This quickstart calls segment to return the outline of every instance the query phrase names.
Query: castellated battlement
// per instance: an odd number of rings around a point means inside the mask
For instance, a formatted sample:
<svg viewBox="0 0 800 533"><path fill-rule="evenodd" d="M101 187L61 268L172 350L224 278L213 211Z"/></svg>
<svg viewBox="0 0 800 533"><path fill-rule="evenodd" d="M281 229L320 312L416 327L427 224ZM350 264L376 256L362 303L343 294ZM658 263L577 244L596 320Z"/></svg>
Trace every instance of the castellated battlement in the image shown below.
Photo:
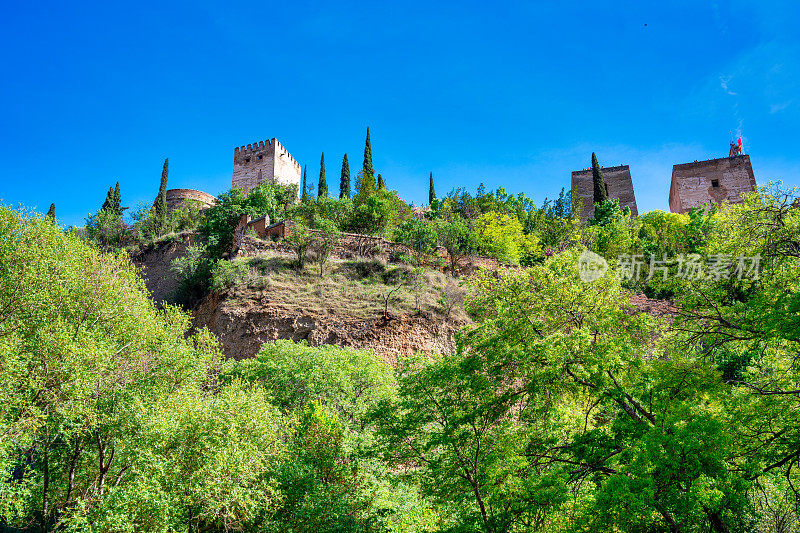
<svg viewBox="0 0 800 533"><path fill-rule="evenodd" d="M249 144L235 148L233 169L232 186L238 186L247 191L266 181L297 186L299 191L301 172L301 166L288 151L276 138Z"/></svg>

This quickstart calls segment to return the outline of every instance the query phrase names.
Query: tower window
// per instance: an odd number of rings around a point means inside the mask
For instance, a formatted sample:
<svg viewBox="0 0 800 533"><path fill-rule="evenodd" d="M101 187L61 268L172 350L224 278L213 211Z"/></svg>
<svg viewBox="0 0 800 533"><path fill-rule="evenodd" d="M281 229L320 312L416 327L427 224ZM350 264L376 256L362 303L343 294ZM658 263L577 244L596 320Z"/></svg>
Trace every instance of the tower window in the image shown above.
<svg viewBox="0 0 800 533"><path fill-rule="evenodd" d="M259 161L263 159L263 155L261 154L260 153L257 157L257 158Z"/></svg>
<svg viewBox="0 0 800 533"><path fill-rule="evenodd" d="M713 179L712 178L711 183L712 188L719 188L719 180L717 179Z"/></svg>
<svg viewBox="0 0 800 533"><path fill-rule="evenodd" d="M251 159L250 157L246 157L245 159L245 163L249 163Z"/></svg>

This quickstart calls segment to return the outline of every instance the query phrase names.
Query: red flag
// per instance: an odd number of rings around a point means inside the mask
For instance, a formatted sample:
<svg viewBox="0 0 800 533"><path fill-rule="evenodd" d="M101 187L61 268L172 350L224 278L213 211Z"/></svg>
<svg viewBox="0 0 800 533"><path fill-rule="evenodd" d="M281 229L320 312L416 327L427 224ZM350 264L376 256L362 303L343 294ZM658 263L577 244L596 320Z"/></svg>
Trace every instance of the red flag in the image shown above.
<svg viewBox="0 0 800 533"><path fill-rule="evenodd" d="M738 145L740 149L742 146L742 139L741 136L738 140Z"/></svg>

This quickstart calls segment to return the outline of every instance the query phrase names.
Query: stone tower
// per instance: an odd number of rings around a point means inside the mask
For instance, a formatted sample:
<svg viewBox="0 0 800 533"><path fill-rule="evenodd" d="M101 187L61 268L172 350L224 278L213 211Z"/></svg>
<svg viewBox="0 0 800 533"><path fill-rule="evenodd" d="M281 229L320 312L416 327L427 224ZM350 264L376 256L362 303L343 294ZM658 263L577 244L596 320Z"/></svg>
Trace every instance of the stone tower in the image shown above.
<svg viewBox="0 0 800 533"><path fill-rule="evenodd" d="M234 148L234 156L232 185L248 191L265 181L282 184L295 185L299 191L301 175L301 166L282 145L274 137L272 139Z"/></svg>
<svg viewBox="0 0 800 533"><path fill-rule="evenodd" d="M756 185L752 166L748 155L734 155L722 158L683 164L678 164L673 166L672 178L669 199L670 211L676 213L688 213L692 208L724 203L742 203L742 194L753 191Z"/></svg>
<svg viewBox="0 0 800 533"><path fill-rule="evenodd" d="M630 171L628 165L600 168L608 189L608 195L610 199L618 199L621 207L629 207L633 216L638 216L638 211ZM572 172L572 190L577 199L582 200L583 204L581 219L585 221L594 216L593 179L592 168Z"/></svg>

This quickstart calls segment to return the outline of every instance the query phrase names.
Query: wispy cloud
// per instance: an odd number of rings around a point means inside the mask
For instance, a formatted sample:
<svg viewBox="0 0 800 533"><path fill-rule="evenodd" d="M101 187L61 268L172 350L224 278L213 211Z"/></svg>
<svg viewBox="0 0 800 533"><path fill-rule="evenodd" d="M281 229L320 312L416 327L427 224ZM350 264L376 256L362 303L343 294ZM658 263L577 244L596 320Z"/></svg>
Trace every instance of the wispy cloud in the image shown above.
<svg viewBox="0 0 800 533"><path fill-rule="evenodd" d="M719 78L721 87L727 94L732 95L737 95L737 93L730 90L728 84L732 78L732 76L727 77L721 76Z"/></svg>
<svg viewBox="0 0 800 533"><path fill-rule="evenodd" d="M770 113L773 114L778 113L784 110L792 104L794 102L791 100L785 102L772 104L770 106Z"/></svg>

